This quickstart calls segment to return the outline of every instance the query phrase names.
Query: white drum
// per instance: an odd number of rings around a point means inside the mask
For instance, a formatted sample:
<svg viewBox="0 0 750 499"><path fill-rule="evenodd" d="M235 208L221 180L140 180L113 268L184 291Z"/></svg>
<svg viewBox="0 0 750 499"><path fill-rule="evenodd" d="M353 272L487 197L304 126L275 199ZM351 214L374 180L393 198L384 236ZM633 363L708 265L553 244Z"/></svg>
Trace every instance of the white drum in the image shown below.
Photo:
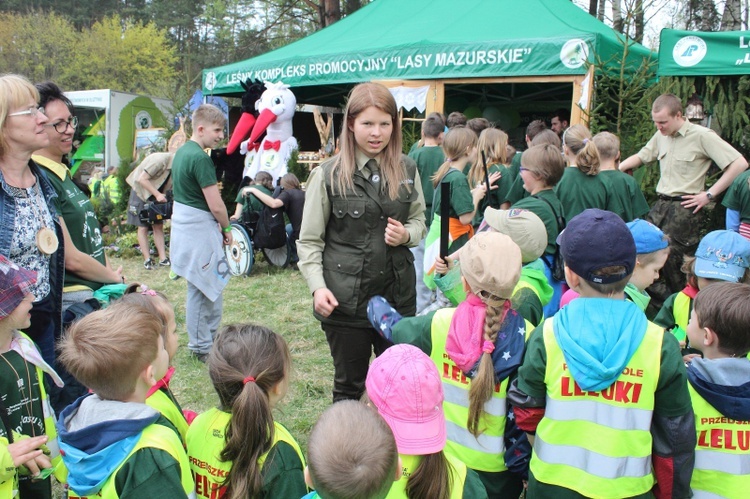
<svg viewBox="0 0 750 499"><path fill-rule="evenodd" d="M232 222L231 226L233 240L232 244L224 247L230 273L235 276L246 275L250 275L254 261L252 241L244 227L238 223Z"/></svg>

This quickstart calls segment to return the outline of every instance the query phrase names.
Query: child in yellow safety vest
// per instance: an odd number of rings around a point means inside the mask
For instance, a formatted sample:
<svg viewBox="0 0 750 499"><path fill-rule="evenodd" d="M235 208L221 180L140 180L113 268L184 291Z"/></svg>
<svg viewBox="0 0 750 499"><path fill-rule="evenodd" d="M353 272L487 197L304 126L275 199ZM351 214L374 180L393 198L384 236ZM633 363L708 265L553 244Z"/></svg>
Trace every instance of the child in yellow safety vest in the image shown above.
<svg viewBox="0 0 750 499"><path fill-rule="evenodd" d="M527 496L563 498L597 497L603 499L689 497L689 485L694 456L694 420L687 387L685 368L675 337L648 321L637 305L624 299L624 289L636 264L636 247L630 230L615 213L590 208L573 218L558 239L565 264L565 275L568 285L582 295L537 328L529 338L523 364L508 392L519 427L533 436L533 451L530 466Z"/></svg>
<svg viewBox="0 0 750 499"><path fill-rule="evenodd" d="M689 387L695 417L697 441L695 452L695 464L691 484L694 498L721 497L736 499L747 497L750 486L750 432L747 428L750 422L750 362L747 357L750 347L750 285L735 283L718 283L707 287L696 298L687 333L693 347L701 350L703 354L692 359L687 368Z"/></svg>
<svg viewBox="0 0 750 499"><path fill-rule="evenodd" d="M30 311L35 296L29 291L36 281L36 273L18 266L0 254L0 359L0 396L0 498L51 498L50 474L54 473L59 480L64 480L65 468L60 463L60 454L56 436L53 413L46 395L44 373L48 374L58 386L62 386L62 381L52 368L43 360L37 346L20 330L30 326Z"/></svg>
<svg viewBox="0 0 750 499"><path fill-rule="evenodd" d="M629 281L624 290L625 297L636 304L645 313L650 301L650 295L645 291L659 276L660 271L664 265L669 255L669 240L660 229L648 221L639 218L627 223L635 242L637 254L635 267ZM579 296L575 290L570 289L562 296L561 307Z"/></svg>
<svg viewBox="0 0 750 499"><path fill-rule="evenodd" d="M251 324L236 324L226 326L218 333L207 361L210 378L219 397L220 405L196 416L187 432L187 451L199 498L239 498L262 497L268 499L300 498L308 492L303 473L305 462L298 444L285 427L274 420L272 410L284 397L288 389L291 366L291 357L286 343L281 336L262 326Z"/></svg>
<svg viewBox="0 0 750 499"><path fill-rule="evenodd" d="M359 401L344 400L334 404L324 411L312 429L308 442L308 465L305 470L306 483L315 490L302 499L338 499L343 498L382 499L387 496L394 481L402 477L401 463L393 434L389 426L379 414Z"/></svg>
<svg viewBox="0 0 750 499"><path fill-rule="evenodd" d="M174 308L163 293L153 290L142 284L136 283L129 285L120 301L140 305L149 310L155 315L160 318L163 324L163 341L168 354L170 365L176 353L178 346ZM189 424L196 416L195 411L183 410L169 387L170 382L174 375L176 369L171 365L163 377L156 382L150 389L147 395L146 404L160 412L177 430L184 446L186 443L186 435Z"/></svg>
<svg viewBox="0 0 750 499"><path fill-rule="evenodd" d="M701 241L694 257L686 257L682 271L688 275L688 284L683 290L668 297L662 308L654 319L655 323L667 329L671 330L687 353L692 352L686 337L686 332L694 300L698 292L710 284L723 281L750 283L750 242L737 233L729 230L717 230L709 233Z"/></svg>
<svg viewBox="0 0 750 499"><path fill-rule="evenodd" d="M507 388L523 358L527 322L512 308L510 299L518 282L521 271L521 250L508 236L494 232L479 232L458 254L460 270L467 297L458 307L439 310L434 315L400 319L391 307L374 299L370 302L371 320L376 330L395 343L407 343L416 346L429 355L438 370L445 397L443 408L448 424L446 453L459 459L478 474L489 497L517 497L523 490L522 481L526 476L530 454L530 446L524 433L515 426L514 417L506 401Z"/></svg>
<svg viewBox="0 0 750 499"><path fill-rule="evenodd" d="M145 404L146 395L155 382L163 377L168 367L168 356L163 337L164 326L160 317L141 305L116 301L105 309L92 312L73 324L61 341L59 360L69 373L94 392L80 398L63 410L58 421L59 440L64 462L68 469L68 498L98 496L103 498L134 497L151 497L163 499L194 497L194 484L183 445L175 429L159 412Z"/></svg>
<svg viewBox="0 0 750 499"><path fill-rule="evenodd" d="M390 347L372 362L366 378L366 395L363 400L374 407L388 424L394 435L402 467L403 478L393 483L386 498L390 499L475 498L488 498L487 493L477 475L458 459L444 452L446 444L446 421L443 410L443 393L440 377L435 366L428 356L414 346L404 344Z"/></svg>

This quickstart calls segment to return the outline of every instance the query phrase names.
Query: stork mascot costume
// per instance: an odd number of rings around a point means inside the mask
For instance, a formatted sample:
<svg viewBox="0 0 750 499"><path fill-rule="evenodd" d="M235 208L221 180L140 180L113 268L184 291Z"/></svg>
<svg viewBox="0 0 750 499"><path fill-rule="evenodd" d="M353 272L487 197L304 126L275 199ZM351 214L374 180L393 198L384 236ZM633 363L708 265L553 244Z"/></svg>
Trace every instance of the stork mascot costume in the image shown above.
<svg viewBox="0 0 750 499"><path fill-rule="evenodd" d="M297 140L293 136L292 120L296 107L296 98L287 85L281 82L275 83L265 82L266 90L257 98L259 91L262 87L259 81L252 82L249 80L242 85L246 92L242 99L243 113L233 133L227 148L227 153L232 154L240 145L240 152L246 156L243 175L253 178L262 170L272 175L274 184L287 172L287 164L294 150L298 148ZM257 142L263 131L267 133L261 142Z"/></svg>

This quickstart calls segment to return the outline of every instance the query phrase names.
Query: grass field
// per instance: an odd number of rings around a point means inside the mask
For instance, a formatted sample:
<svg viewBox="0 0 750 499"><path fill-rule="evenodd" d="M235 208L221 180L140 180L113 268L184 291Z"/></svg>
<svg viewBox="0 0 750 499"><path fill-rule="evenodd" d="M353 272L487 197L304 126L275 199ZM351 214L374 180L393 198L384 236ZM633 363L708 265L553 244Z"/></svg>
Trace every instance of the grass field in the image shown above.
<svg viewBox="0 0 750 499"><path fill-rule="evenodd" d="M308 436L313 425L324 409L330 405L333 369L327 343L318 321L312 316L312 298L300 273L296 270L273 267L263 261L261 256L254 266L249 277L232 277L223 294L224 303L222 324L249 322L265 325L285 338L291 351L293 370L288 394L275 410L275 418L287 427L306 453ZM202 412L217 404L218 399L209 379L206 366L190 356L187 347L187 334L184 326L186 287L185 279L173 281L168 278L169 269L161 268L150 271L145 270L139 257L127 258L110 256L110 261L115 268L121 264L128 283L141 282L166 294L174 306L178 325L177 331L180 339L180 347L172 363L177 370L170 386L183 408Z"/></svg>

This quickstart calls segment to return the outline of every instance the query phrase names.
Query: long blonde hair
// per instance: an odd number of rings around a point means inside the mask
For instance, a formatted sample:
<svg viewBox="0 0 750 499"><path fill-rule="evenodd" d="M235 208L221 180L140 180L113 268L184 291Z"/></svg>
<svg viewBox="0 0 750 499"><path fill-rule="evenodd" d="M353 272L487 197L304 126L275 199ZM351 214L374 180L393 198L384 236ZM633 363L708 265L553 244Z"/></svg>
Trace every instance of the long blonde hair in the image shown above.
<svg viewBox="0 0 750 499"><path fill-rule="evenodd" d="M385 181L390 199L396 199L400 187L406 179L406 172L402 160L402 148L401 125L399 120L396 102L389 90L383 85L376 83L363 83L354 87L350 93L346 104L344 130L340 138L340 153L334 158L332 167L330 171L330 184L334 186L334 190L342 194L354 188L353 177L356 167L356 154L357 146L352 127L357 116L368 108L373 107L389 115L392 120L392 131L389 142L382 152L380 164L381 177Z"/></svg>
<svg viewBox="0 0 750 499"><path fill-rule="evenodd" d="M449 130L445 135L443 143L443 149L445 154L446 160L431 178L434 187L437 187L441 180L451 167L455 167L460 170L463 170L465 164L459 164L458 160L467 156L470 149L476 145L477 141L477 135L469 129L464 127L458 127Z"/></svg>
<svg viewBox="0 0 750 499"><path fill-rule="evenodd" d="M469 185L472 186L484 181L485 167L482 152L486 163L486 167L497 164L505 164L507 161L507 149L508 137L506 133L501 130L494 128L487 128L481 132L477 145L477 157L468 174Z"/></svg>
<svg viewBox="0 0 750 499"><path fill-rule="evenodd" d="M588 175L593 176L597 175L600 169L600 157L597 145L593 141L589 129L582 125L578 124L571 127L565 130L562 141L564 147L566 147L575 155L576 165L579 170Z"/></svg>

